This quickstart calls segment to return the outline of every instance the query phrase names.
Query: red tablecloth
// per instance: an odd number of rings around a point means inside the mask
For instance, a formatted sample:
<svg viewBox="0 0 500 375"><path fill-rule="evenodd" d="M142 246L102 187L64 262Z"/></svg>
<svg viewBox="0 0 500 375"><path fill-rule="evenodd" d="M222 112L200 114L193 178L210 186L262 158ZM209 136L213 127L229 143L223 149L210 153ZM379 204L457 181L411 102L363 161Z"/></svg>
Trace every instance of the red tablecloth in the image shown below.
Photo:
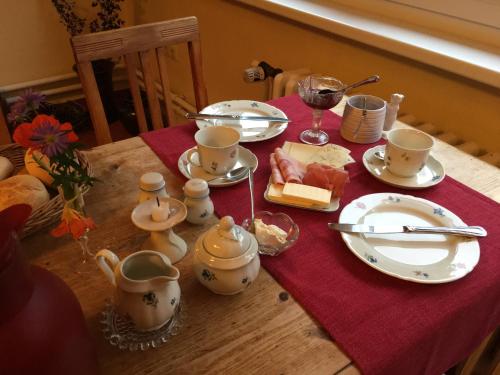
<svg viewBox="0 0 500 375"><path fill-rule="evenodd" d="M440 374L467 356L500 323L500 274L497 269L500 264L500 205L449 177L437 186L424 190L411 192L390 187L376 180L363 167L361 157L364 151L374 145L358 145L343 140L339 134L340 117L326 111L323 123L330 136L330 142L342 145L352 150L352 155L358 163L347 166L351 180L342 199L340 209L333 213L314 212L271 204L262 199L270 173L269 153L286 140L297 141L299 133L311 125L311 112L296 95L269 102L284 111L292 121L285 132L278 137L262 142L241 144L254 152L259 160L259 167L255 174L256 210L284 211L300 226L300 237L296 245L278 257L261 257L262 264L273 276L324 328L365 374ZM418 196L436 202L460 216L467 224L484 226L490 235L480 240L481 254L479 263L471 274L453 283L433 285L413 283L394 278L377 271L364 264L349 251L338 233L328 230L325 223L337 220L343 206L359 196L378 192L396 192ZM177 170L177 161L182 152L195 145L193 136L197 128L192 124L143 134L143 138L170 170ZM231 187L210 189L218 215L232 215L238 223L250 214L248 183L242 183Z"/></svg>

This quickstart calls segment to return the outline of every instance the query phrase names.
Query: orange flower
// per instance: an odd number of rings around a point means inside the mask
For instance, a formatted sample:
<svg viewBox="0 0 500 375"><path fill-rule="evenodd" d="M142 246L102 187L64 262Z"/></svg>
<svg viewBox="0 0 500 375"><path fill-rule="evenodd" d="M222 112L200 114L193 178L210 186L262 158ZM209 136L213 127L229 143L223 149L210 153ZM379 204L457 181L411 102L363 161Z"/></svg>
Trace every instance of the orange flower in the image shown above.
<svg viewBox="0 0 500 375"><path fill-rule="evenodd" d="M13 137L16 142L22 146L27 148L38 149L44 154L50 157L53 157L65 151L71 143L78 141L78 136L74 133L70 123L60 124L58 120L51 116L40 114L35 117L31 123L24 123L19 125L14 132Z"/></svg>
<svg viewBox="0 0 500 375"><path fill-rule="evenodd" d="M55 237L60 237L67 233L70 233L74 239L78 239L84 235L88 230L95 228L95 224L93 220L89 217L85 217L75 210L66 205L63 210L62 219L60 224L55 228L51 231L51 235Z"/></svg>

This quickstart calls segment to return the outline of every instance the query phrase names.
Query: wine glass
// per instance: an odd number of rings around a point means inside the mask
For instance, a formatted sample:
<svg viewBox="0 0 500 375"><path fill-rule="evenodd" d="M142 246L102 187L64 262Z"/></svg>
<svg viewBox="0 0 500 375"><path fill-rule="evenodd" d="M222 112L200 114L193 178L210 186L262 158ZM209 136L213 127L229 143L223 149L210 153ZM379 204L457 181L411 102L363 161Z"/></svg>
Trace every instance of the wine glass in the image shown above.
<svg viewBox="0 0 500 375"><path fill-rule="evenodd" d="M328 143L329 139L328 134L320 129L324 110L333 108L340 102L343 96L345 84L333 77L322 75L311 75L298 82L298 91L301 98L305 104L313 109L312 128L302 132L299 137L302 142L314 145L322 145Z"/></svg>

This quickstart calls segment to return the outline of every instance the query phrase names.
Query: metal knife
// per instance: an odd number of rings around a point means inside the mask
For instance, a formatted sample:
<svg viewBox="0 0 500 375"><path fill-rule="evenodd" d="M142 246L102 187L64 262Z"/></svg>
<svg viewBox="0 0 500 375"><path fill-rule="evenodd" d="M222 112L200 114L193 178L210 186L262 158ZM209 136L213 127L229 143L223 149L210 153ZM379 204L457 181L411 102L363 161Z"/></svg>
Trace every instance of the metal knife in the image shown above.
<svg viewBox="0 0 500 375"><path fill-rule="evenodd" d="M290 122L290 120L286 118L265 116L257 116L235 115L230 114L226 115L214 114L192 113L186 113L185 117L189 119L214 119L237 120L246 120L259 121L282 122Z"/></svg>
<svg viewBox="0 0 500 375"><path fill-rule="evenodd" d="M487 231L483 228L479 226L442 227L412 226L414 225L377 225L355 224L333 223L328 223L328 228L342 232L355 233L368 233L377 234L400 233L424 233L445 234L472 237L484 237L487 235Z"/></svg>

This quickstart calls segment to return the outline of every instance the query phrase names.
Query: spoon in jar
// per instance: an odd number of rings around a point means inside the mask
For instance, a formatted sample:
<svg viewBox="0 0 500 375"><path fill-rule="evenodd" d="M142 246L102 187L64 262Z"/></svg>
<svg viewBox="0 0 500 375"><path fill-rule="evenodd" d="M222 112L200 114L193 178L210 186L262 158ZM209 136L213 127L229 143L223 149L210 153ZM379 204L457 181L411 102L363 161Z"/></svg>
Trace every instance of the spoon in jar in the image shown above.
<svg viewBox="0 0 500 375"><path fill-rule="evenodd" d="M229 171L225 175L217 176L207 180L205 181L210 182L219 179L223 182L229 182L237 180L245 176L250 168L247 166L242 166Z"/></svg>
<svg viewBox="0 0 500 375"><path fill-rule="evenodd" d="M319 91L319 94L329 94L341 92L342 92L344 95L347 91L365 84L374 83L379 81L380 80L380 76L376 75L374 75L362 80L354 83L350 85L346 86L339 90L324 89Z"/></svg>

